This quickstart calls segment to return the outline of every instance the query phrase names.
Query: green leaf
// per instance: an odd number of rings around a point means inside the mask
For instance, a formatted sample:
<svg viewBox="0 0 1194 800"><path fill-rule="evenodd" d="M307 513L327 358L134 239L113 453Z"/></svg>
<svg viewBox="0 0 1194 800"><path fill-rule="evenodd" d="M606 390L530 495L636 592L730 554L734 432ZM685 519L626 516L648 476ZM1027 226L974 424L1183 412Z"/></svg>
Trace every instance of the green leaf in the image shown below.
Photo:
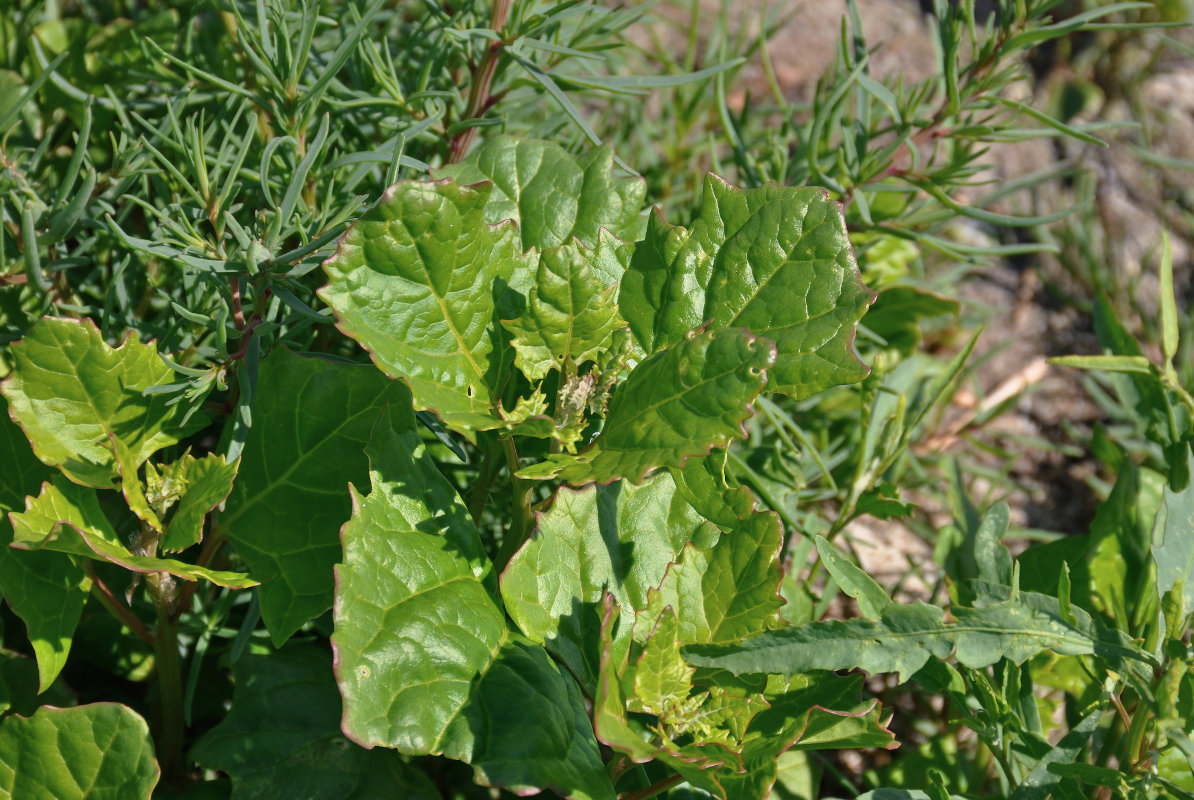
<svg viewBox="0 0 1194 800"><path fill-rule="evenodd" d="M1018 664L1037 653L1050 651L1065 655L1097 654L1116 663L1125 659L1150 662L1150 656L1130 644L1125 635L1107 629L1080 608L1071 609L1079 624L1066 623L1057 598L1021 591L1000 602L977 608L954 606L951 610L957 622L945 623L943 610L924 603L892 604L876 619L829 620L762 633L735 645L696 645L684 648L685 658L693 665L726 669L733 673L772 673L788 675L818 669L834 670L860 668L869 673L896 673L901 684L932 657L945 660L955 648L958 662L979 669L1006 658Z"/></svg>
<svg viewBox="0 0 1194 800"><path fill-rule="evenodd" d="M124 544L104 514L95 490L64 480L43 485L43 492L35 499L29 498L25 512L10 514L14 530L13 546L25 550L43 550L109 561L132 571L144 573L165 572L190 581L202 579L230 588L245 588L256 585L256 581L241 573L215 570L170 559L154 557L131 551Z"/></svg>
<svg viewBox="0 0 1194 800"><path fill-rule="evenodd" d="M0 722L0 795L13 798L43 798L57 800L149 800L161 772L154 758L154 749L146 722L128 707L113 703L96 703L72 708L41 707L30 717L11 716Z"/></svg>
<svg viewBox="0 0 1194 800"><path fill-rule="evenodd" d="M843 592L856 600L863 615L870 618L878 618L891 603L890 598L880 585L859 567L850 561L823 537L818 535L815 540L818 552L824 565Z"/></svg>
<svg viewBox="0 0 1194 800"><path fill-rule="evenodd" d="M343 731L362 746L387 746L411 755L440 754L472 764L478 782L526 794L547 787L567 797L613 799L613 790L606 776L578 685L558 668L543 648L511 630L502 611L483 581L489 562L473 553L476 533L458 498L445 510L435 498L428 506L420 484L406 479L415 452L392 433L370 449L372 493L364 499L353 489L355 512L343 529L344 561L338 568L333 640L338 681L344 701Z"/></svg>
<svg viewBox="0 0 1194 800"><path fill-rule="evenodd" d="M669 568L659 588L649 592L645 612L645 620L657 619L666 607L676 612L680 640L685 644L733 642L765 630L777 622L779 608L783 603L779 590L783 575L778 559L782 544L782 527L775 513L758 513L739 523L731 532L722 534L711 548L701 549L691 543L686 546L678 561ZM642 617L635 623L641 635Z"/></svg>
<svg viewBox="0 0 1194 800"><path fill-rule="evenodd" d="M595 361L609 346L614 330L626 327L618 312L614 297L616 290L613 286L603 288L594 274L584 251L574 244L545 250L540 259L537 277L526 308L519 317L502 323L513 337L517 366L530 381L542 380L552 368L569 373L586 361Z"/></svg>
<svg viewBox="0 0 1194 800"><path fill-rule="evenodd" d="M731 487L726 480L726 466L728 454L727 450L712 450L708 456L688 459L682 468L670 470L678 489L687 501L700 513L723 530L729 530L755 511L756 501L750 490L744 486Z"/></svg>
<svg viewBox="0 0 1194 800"><path fill-rule="evenodd" d="M143 395L142 390L174 381L174 371L159 359L155 346L140 343L134 331L115 349L108 346L93 322L42 317L11 350L16 368L0 387L10 405L10 416L23 428L40 460L65 472L74 481L99 488L110 488L118 475L109 437L115 435L129 450L137 466L156 451L177 442L207 424L198 415L184 427L183 420L189 411L186 404L167 405L168 397L160 394Z"/></svg>
<svg viewBox="0 0 1194 800"><path fill-rule="evenodd" d="M692 685L692 675L695 669L687 664L680 655L681 640L679 623L673 608L667 606L659 616L654 628L648 635L642 652L633 669L633 693L628 700L628 709L635 712L652 714L660 717L683 715L690 713L682 707L688 700Z"/></svg>
<svg viewBox="0 0 1194 800"><path fill-rule="evenodd" d="M202 537L202 525L207 514L229 497L238 468L238 462L229 463L214 453L197 459L185 453L181 458L162 469L164 479L171 481L182 493L174 510L161 543L162 549L167 552L179 552L199 542Z"/></svg>
<svg viewBox="0 0 1194 800"><path fill-rule="evenodd" d="M681 467L687 457L706 455L711 448L725 448L733 438L745 436L743 423L751 414L750 404L767 381L767 369L775 363L775 347L739 328L714 331L692 331L675 344L651 356L636 366L614 396L602 432L595 442L577 455L557 454L518 473L521 477L539 479L558 477L574 485L592 481L604 483L623 477L637 483L654 467Z"/></svg>
<svg viewBox="0 0 1194 800"><path fill-rule="evenodd" d="M1157 571L1156 583L1159 598L1163 598L1176 586L1180 586L1182 608L1176 616L1181 619L1194 610L1194 481L1190 481L1184 489L1176 492L1169 486L1165 486L1161 508L1157 515L1153 534L1152 555ZM1194 468L1194 455L1187 450L1187 463Z"/></svg>
<svg viewBox="0 0 1194 800"><path fill-rule="evenodd" d="M430 781L395 752L381 749L366 750L346 740L340 729L341 699L334 680L330 653L311 645L289 646L279 651L242 657L234 666L235 693L228 717L198 741L189 755L204 767L227 772L233 783L232 800L290 800L297 797L323 797L350 800L383 800L398 796L415 800L431 800L439 797Z"/></svg>
<svg viewBox="0 0 1194 800"><path fill-rule="evenodd" d="M600 228L604 228L623 240L635 241L640 228L639 217L646 191L646 184L641 178L613 177L613 150L609 147L595 148L575 156L549 141L500 136L488 140L459 164L443 167L436 174L450 176L462 185L490 181L495 187L485 207L485 220L492 224L511 218L516 223L524 250L534 247L542 250L566 243L575 238L588 247L595 246Z"/></svg>
<svg viewBox="0 0 1194 800"><path fill-rule="evenodd" d="M868 372L852 350L856 326L874 296L862 283L839 206L820 189L767 186L743 191L714 176L706 177L702 212L690 229L670 225L657 215L650 218L646 239L637 246L619 296L620 307L641 347L649 354L680 341L689 329L711 322L711 328L744 327L775 342L778 356L767 390L804 398L838 384L860 381Z"/></svg>
<svg viewBox="0 0 1194 800"><path fill-rule="evenodd" d="M629 610L647 607L648 591L661 583L668 568L689 541L717 534L683 499L668 473L659 473L637 486L623 482L577 490L560 489L549 509L539 515L535 531L509 563L501 578L501 590L507 613L526 636L544 645L572 671L588 692L595 686L600 656L599 639L603 612L601 605L607 591L629 613L616 635L619 656L628 648L630 636Z"/></svg>
<svg viewBox="0 0 1194 800"><path fill-rule="evenodd" d="M905 355L911 355L921 340L920 320L945 315L956 315L960 307L957 301L914 286L894 285L880 290L874 303L864 315L862 322L869 330L884 340L889 347L895 348Z"/></svg>
<svg viewBox="0 0 1194 800"><path fill-rule="evenodd" d="M1104 715L1104 708L1098 708L1086 716L1069 730L1036 764L1011 795L1010 800L1046 800L1058 787L1062 780L1062 776L1053 771L1056 765L1073 764L1089 743Z"/></svg>
<svg viewBox="0 0 1194 800"><path fill-rule="evenodd" d="M348 365L296 355L278 347L261 365L251 427L246 441L236 482L217 523L217 529L233 542L254 577L263 583L259 591L262 617L276 646L286 641L301 625L331 608L334 588L333 565L340 561L340 526L352 515L348 483L364 483L368 477L368 460L364 451L371 438L388 430L412 430L415 424L408 390L369 367Z"/></svg>
<svg viewBox="0 0 1194 800"><path fill-rule="evenodd" d="M379 204L360 218L343 238L335 255L323 264L329 282L318 294L335 312L341 330L362 345L385 373L409 383L417 410L433 410L452 429L471 436L473 431L501 427L500 397L508 375L508 354L497 319L516 316L518 306L505 298L512 284L523 288L534 273L537 256L521 254L514 225L491 226L484 221L484 210L491 188L487 183L472 188L447 181L436 183L401 182L389 188Z"/></svg>

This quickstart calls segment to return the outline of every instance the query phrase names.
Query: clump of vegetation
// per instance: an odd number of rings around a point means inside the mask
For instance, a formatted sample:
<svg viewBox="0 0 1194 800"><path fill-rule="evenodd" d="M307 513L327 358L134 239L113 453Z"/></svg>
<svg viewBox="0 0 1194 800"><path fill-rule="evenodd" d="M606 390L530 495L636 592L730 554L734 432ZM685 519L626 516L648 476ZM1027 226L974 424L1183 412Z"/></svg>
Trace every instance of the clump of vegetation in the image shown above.
<svg viewBox="0 0 1194 800"><path fill-rule="evenodd" d="M769 65L769 26L749 42L693 13L682 58L633 49L629 31L648 10L504 0L461 5L263 0L253 3L21 4L0 17L0 541L0 790L15 797L474 797L549 791L575 799L717 798L1194 797L1189 628L1194 605L1189 375L1181 367L1183 321L1168 242L1159 259L1157 347L1140 343L1106 298L1092 305L1102 353L1057 359L1087 372L1116 426L1097 430L1093 448L1107 482L1092 526L1026 546L1006 503L976 500L973 477L926 445L969 369L977 338L958 317L963 273L993 259L1065 251L1072 206L1011 214L1008 200L1077 175L1075 162L989 188L990 144L1048 137L1100 148L1109 126L1012 98L1039 48L1163 27L1141 3L1097 4L1062 15L1058 0L1001 3L981 17L973 2L935 5L939 73L919 83L871 74L861 12L850 2L839 49L806 106L785 99ZM930 531L939 577L915 600L860 567L850 531L863 517ZM764 63L771 100L731 109L725 93L749 58ZM981 225L985 237L960 237L959 224Z"/></svg>

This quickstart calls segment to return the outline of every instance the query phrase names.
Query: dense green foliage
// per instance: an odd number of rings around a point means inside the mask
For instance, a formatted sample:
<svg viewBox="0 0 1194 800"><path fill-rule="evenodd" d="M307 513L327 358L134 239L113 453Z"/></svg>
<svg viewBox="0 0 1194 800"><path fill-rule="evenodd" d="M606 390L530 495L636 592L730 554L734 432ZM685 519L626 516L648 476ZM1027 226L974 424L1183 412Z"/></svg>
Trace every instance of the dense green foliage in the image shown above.
<svg viewBox="0 0 1194 800"><path fill-rule="evenodd" d="M1179 359L1184 337L1168 241L1160 263L1160 347L1151 359L1105 298L1093 306L1102 353L1057 360L1102 375L1102 396L1132 436L1098 438L1096 454L1113 480L1088 531L1027 545L1002 502L974 503L972 481L921 445L968 367L976 341L959 325L944 357L922 346L933 325L957 326L956 272L930 275L926 251L960 262L1056 250L1047 239L966 244L953 237L953 222L1039 229L1074 209L1018 217L995 206L1015 192L1070 175L1071 165L962 201L981 182L989 143L1054 136L1099 147L1102 125L1065 121L1009 97L1031 49L1097 31L1136 33L1158 23L1144 3L1095 4L1064 16L1057 0L1005 3L983 20L971 2L936 5L940 73L917 84L871 77L857 7L809 109L789 105L770 76L776 106L727 104L725 87L765 45L715 30L697 58L696 7L683 61L628 50L626 29L647 11L574 3L127 3L0 3L0 594L0 797L473 798L548 791L579 800L814 798L839 794L884 798L1194 797L1194 483L1194 403ZM856 563L849 532L859 519L931 520L925 488L952 472L932 534L943 577L927 603L882 586ZM834 752L867 752L878 766L851 778Z"/></svg>

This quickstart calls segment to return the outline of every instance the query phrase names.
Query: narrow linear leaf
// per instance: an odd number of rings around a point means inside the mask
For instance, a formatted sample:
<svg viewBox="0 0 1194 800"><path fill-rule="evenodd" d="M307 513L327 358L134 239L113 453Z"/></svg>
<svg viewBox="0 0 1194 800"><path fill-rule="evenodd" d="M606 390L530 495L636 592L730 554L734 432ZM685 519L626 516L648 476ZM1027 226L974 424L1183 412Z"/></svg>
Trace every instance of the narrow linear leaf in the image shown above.
<svg viewBox="0 0 1194 800"><path fill-rule="evenodd" d="M364 483L368 476L368 460L364 451L371 438L388 430L414 430L409 391L367 366L352 366L296 355L277 347L260 367L253 423L244 447L236 483L217 521L217 529L232 541L254 577L263 583L259 593L262 617L276 646L286 641L300 626L331 608L334 588L333 566L341 559L339 528L351 516L350 482Z"/></svg>
<svg viewBox="0 0 1194 800"><path fill-rule="evenodd" d="M575 485L590 482L607 483L620 477L637 483L654 467L681 467L687 457L706 455L711 448L724 448L732 439L746 435L742 424L751 414L750 404L763 388L775 359L774 345L741 329L692 331L677 343L651 356L634 368L614 396L602 431L594 443L575 456L557 454L518 473L521 477L537 479L560 478Z"/></svg>
<svg viewBox="0 0 1194 800"><path fill-rule="evenodd" d="M885 609L891 604L891 599L879 584L859 567L851 562L822 536L817 536L815 541L818 552L824 565L842 591L857 601L864 616L872 618L880 617Z"/></svg>

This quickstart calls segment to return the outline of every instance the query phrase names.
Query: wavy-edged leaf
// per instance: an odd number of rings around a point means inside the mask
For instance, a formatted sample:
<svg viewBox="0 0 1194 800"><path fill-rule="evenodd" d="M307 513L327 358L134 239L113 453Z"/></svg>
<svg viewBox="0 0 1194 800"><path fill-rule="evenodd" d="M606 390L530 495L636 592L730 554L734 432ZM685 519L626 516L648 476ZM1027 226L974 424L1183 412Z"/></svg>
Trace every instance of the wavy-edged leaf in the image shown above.
<svg viewBox="0 0 1194 800"><path fill-rule="evenodd" d="M518 227L523 250L533 247L544 249L566 243L575 238L587 246L594 247L601 227L625 241L635 241L640 228L639 217L646 191L645 181L641 178L617 177L613 174L613 151L609 146L592 149L578 155L570 154L553 142L504 136L498 136L486 141L459 164L443 167L437 173L455 178L461 185L490 180L495 187L485 207L485 220L491 223L513 218Z"/></svg>
<svg viewBox="0 0 1194 800"><path fill-rule="evenodd" d="M712 450L708 456L688 459L682 468L670 470L680 492L697 511L724 530L728 530L753 513L757 503L750 489L744 486L729 487L725 473L728 454L727 450Z"/></svg>
<svg viewBox="0 0 1194 800"><path fill-rule="evenodd" d="M298 797L343 798L347 800L384 800L395 797L426 800L440 797L431 782L394 751L381 749L366 750L346 740L340 729L341 699L333 677L331 655L312 645L290 646L268 654L243 656L234 666L235 693L230 714L194 745L190 756L203 766L228 773L233 783L232 800L291 800Z"/></svg>
<svg viewBox="0 0 1194 800"><path fill-rule="evenodd" d="M857 325L874 296L861 281L839 205L819 189L767 186L741 191L712 174L706 178L701 213L690 229L668 224L657 214L650 219L645 241L638 243L619 295L620 308L641 347L650 354L679 341L687 330L710 322L712 328L744 327L775 342L778 355L767 390L804 398L835 385L860 381L868 372L854 353L853 341Z"/></svg>
<svg viewBox="0 0 1194 800"><path fill-rule="evenodd" d="M39 460L59 468L75 481L98 488L108 488L119 477L109 437L115 435L128 449L137 466L158 450L177 442L207 424L197 415L184 428L183 420L188 410L185 404L168 405L165 394L142 395L142 390L174 380L174 371L159 358L155 345L140 343L134 331L116 348L109 347L92 321L42 317L12 349L15 370L0 386L9 403L11 417L23 428Z"/></svg>
<svg viewBox="0 0 1194 800"><path fill-rule="evenodd" d="M229 496L238 470L238 462L230 463L214 453L197 459L185 453L180 459L162 468L162 478L173 482L182 493L174 509L161 543L161 548L166 552L179 552L199 542L202 537L202 527L205 516Z"/></svg>
<svg viewBox="0 0 1194 800"><path fill-rule="evenodd" d="M678 493L670 474L658 473L638 486L623 482L577 490L561 489L547 511L540 513L534 533L510 561L501 577L501 591L507 612L525 635L544 646L563 662L590 692L595 686L600 656L599 643L605 593L609 593L627 610L647 606L648 591L659 584L688 541L706 540L717 533ZM615 634L619 658L629 645L631 620L629 613Z"/></svg>
<svg viewBox="0 0 1194 800"><path fill-rule="evenodd" d="M361 344L385 373L409 383L417 410L434 410L448 427L471 437L473 431L501 427L500 394L509 374L508 351L498 319L516 316L519 307L506 296L512 284L524 289L534 273L537 256L521 252L513 224L490 226L483 213L492 187L486 183L468 188L447 180L436 183L401 182L389 188L378 205L361 217L344 236L334 256L323 264L329 281L318 294L334 310L341 330Z"/></svg>
<svg viewBox="0 0 1194 800"><path fill-rule="evenodd" d="M48 689L64 665L90 588L90 582L83 567L68 555L46 552L30 552L10 548L14 533L8 514L25 508L25 496L37 493L43 482L51 477L53 471L36 458L22 431L7 415L7 402L0 395L0 591L14 612L25 624L38 664L40 691Z"/></svg>
<svg viewBox="0 0 1194 800"><path fill-rule="evenodd" d="M534 288L530 292L526 307L520 316L502 323L513 337L517 366L530 381L540 381L552 369L567 371L587 361L593 361L610 346L614 331L626 325L618 313L613 286L603 287L594 274L586 253L573 244L549 249L541 254Z"/></svg>
<svg viewBox="0 0 1194 800"><path fill-rule="evenodd" d="M643 637L642 622L657 619L665 608L673 608L678 619L679 639L686 644L732 642L763 631L778 621L778 611L783 602L779 592L783 575L778 559L782 543L782 530L778 516L773 513L757 513L740 522L731 532L722 534L711 548L701 549L691 543L685 547L678 561L670 566L659 587L649 592L645 612L636 622L637 639Z"/></svg>
<svg viewBox="0 0 1194 800"><path fill-rule="evenodd" d="M216 570L171 559L154 557L132 552L122 541L104 514L95 490L64 480L58 479L44 485L38 498L28 498L25 511L9 514L14 530L13 547L27 550L53 552L109 561L132 571L144 573L163 572L191 581L203 579L224 587L239 589L257 585L257 581L242 573Z"/></svg>
<svg viewBox="0 0 1194 800"><path fill-rule="evenodd" d="M0 796L15 798L52 798L56 800L149 800L160 775L147 722L128 707L113 703L96 703L72 708L41 707L30 717L11 716L0 722Z"/></svg>
<svg viewBox="0 0 1194 800"><path fill-rule="evenodd" d="M576 455L554 454L543 462L521 470L520 476L534 479L559 478L575 485L590 482L607 483L621 477L637 483L655 467L681 467L687 457L705 455L712 448L726 447L732 439L744 436L743 422L752 414L750 405L768 379L768 369L776 362L774 345L739 328L710 331L692 331L675 344L652 355L635 367L614 396L603 429L595 442Z"/></svg>
<svg viewBox="0 0 1194 800"><path fill-rule="evenodd" d="M1002 602L975 608L954 606L951 611L957 622L945 623L942 609L922 603L888 605L877 619L830 620L766 632L735 645L696 645L685 648L684 655L693 665L722 668L734 673L772 673L788 675L818 669L832 670L860 668L869 673L896 673L902 683L932 657L946 659L955 648L958 661L968 667L983 668L1005 657L1017 664L1040 652L1050 651L1065 655L1096 654L1116 663L1128 660L1151 662L1150 656L1131 644L1123 633L1108 629L1080 608L1071 609L1076 625L1066 621L1058 599L1030 592L1018 592Z"/></svg>
<svg viewBox="0 0 1194 800"><path fill-rule="evenodd" d="M409 444L390 434L370 448L372 492L364 499L353 488L354 514L343 530L344 563L338 567L333 644L336 654L336 673L344 703L343 731L362 746L389 746L408 754L440 754L472 764L478 781L525 794L547 787L571 798L613 799L578 685L558 668L543 648L510 629L504 613L483 581L490 564L473 552L476 533L457 497L445 508L426 505L420 484L407 481L413 453Z"/></svg>
<svg viewBox="0 0 1194 800"><path fill-rule="evenodd" d="M363 483L369 478L365 448L373 436L387 429L410 430L415 426L409 393L401 383L389 380L368 365L349 365L296 355L278 347L261 365L251 427L242 454L238 475L223 512L217 519L218 530L233 542L254 577L263 583L259 592L262 616L276 646L282 643L307 621L327 611L332 605L334 586L333 566L341 559L339 528L352 514L348 483Z"/></svg>

